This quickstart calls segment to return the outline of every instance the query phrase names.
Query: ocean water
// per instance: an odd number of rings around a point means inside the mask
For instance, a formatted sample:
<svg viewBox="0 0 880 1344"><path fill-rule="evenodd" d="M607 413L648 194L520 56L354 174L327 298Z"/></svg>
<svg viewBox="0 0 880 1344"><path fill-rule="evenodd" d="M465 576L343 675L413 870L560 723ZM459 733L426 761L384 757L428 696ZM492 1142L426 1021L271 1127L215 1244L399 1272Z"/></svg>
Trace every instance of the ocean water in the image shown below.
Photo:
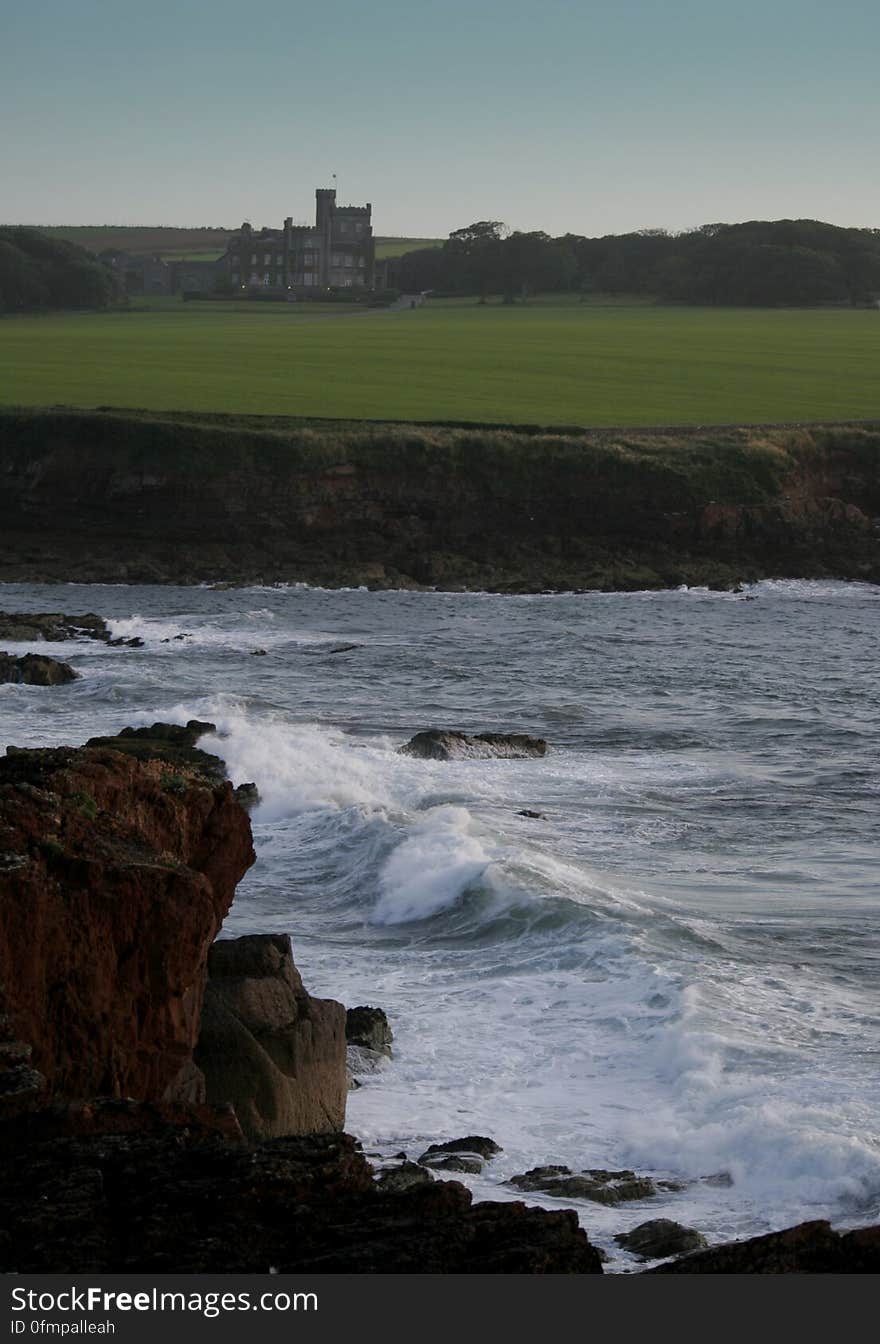
<svg viewBox="0 0 880 1344"><path fill-rule="evenodd" d="M624 1168L684 1182L685 1189L619 1208L529 1195L547 1207L576 1207L589 1236L612 1252L611 1270L635 1267L611 1237L659 1215L695 1226L714 1242L822 1216L843 1228L880 1219L880 900L877 881L880 588L853 583L763 582L735 595L692 590L658 593L531 596L327 591L296 587L231 589L0 584L0 610L99 611L117 634L145 639L136 651L88 642L40 647L74 664L82 679L61 689L0 686L0 744L53 745L156 720L212 719L219 732L202 744L224 757L234 782L256 781L263 800L253 816L258 862L241 885L224 932L290 931L297 962L312 993L385 1007L395 1034L394 1059L349 1097L348 1125L370 1152L418 1154L427 1143L474 1132L493 1136L505 1151L468 1183L479 1198L521 1198L505 1181L533 1164ZM412 733L431 726L540 733L552 746L542 760L423 762L397 754Z"/></svg>

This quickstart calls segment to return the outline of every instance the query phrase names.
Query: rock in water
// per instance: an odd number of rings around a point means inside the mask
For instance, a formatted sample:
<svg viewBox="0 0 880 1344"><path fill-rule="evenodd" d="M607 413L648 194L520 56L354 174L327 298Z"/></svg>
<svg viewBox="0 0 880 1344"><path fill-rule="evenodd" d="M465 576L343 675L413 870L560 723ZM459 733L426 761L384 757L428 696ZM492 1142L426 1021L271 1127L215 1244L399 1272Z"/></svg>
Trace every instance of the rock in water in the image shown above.
<svg viewBox="0 0 880 1344"><path fill-rule="evenodd" d="M482 1172L484 1164L483 1159L476 1154L460 1153L450 1153L448 1154L423 1155L419 1160L420 1165L436 1170L459 1172L467 1174L478 1174Z"/></svg>
<svg viewBox="0 0 880 1344"><path fill-rule="evenodd" d="M68 664L41 655L29 654L18 657L0 651L0 683L9 683L42 686L54 686L64 684L77 679L78 675Z"/></svg>
<svg viewBox="0 0 880 1344"><path fill-rule="evenodd" d="M624 1249L644 1260L665 1258L705 1248L708 1244L705 1237L698 1231L668 1219L655 1219L640 1224L626 1233L616 1235L613 1240Z"/></svg>
<svg viewBox="0 0 880 1344"><path fill-rule="evenodd" d="M90 638L106 642L110 640L110 633L103 618L91 613L78 616L59 613L14 613L0 612L0 639L21 642L30 642L36 640L50 642L62 642L75 639Z"/></svg>
<svg viewBox="0 0 880 1344"><path fill-rule="evenodd" d="M476 1174L481 1172L486 1162L503 1150L490 1137L471 1135L459 1139L431 1145L419 1157L418 1162L424 1166L439 1170Z"/></svg>
<svg viewBox="0 0 880 1344"><path fill-rule="evenodd" d="M204 1075L207 1101L212 1104L231 1102L246 1136L255 1141L283 1136L340 1131L344 1123L347 1086L345 1066L345 1009L333 1000L314 999L306 992L294 963L288 935L254 935L215 943L209 955L209 972L195 1061Z"/></svg>
<svg viewBox="0 0 880 1344"><path fill-rule="evenodd" d="M566 1166L553 1165L534 1168L525 1173L512 1177L509 1183L519 1190L543 1192L557 1197L586 1199L608 1205L615 1205L621 1202L654 1197L657 1193L657 1186L650 1178L637 1176L632 1170L619 1170L589 1169L576 1173Z"/></svg>
<svg viewBox="0 0 880 1344"><path fill-rule="evenodd" d="M508 758L519 759L543 757L547 751L547 742L543 739L522 734L484 733L472 736L457 731L432 729L418 733L407 743L399 749L401 753L421 759L443 760Z"/></svg>
<svg viewBox="0 0 880 1344"><path fill-rule="evenodd" d="M485 1136L469 1135L462 1138L430 1145L418 1160L422 1162L434 1155L448 1153L470 1153L475 1154L487 1161L503 1151L500 1145L490 1138Z"/></svg>
<svg viewBox="0 0 880 1344"><path fill-rule="evenodd" d="M390 1058L392 1054L393 1033L390 1028L386 1014L382 1009L368 1006L360 1006L346 1010L346 1038L349 1045L356 1046L382 1054Z"/></svg>
<svg viewBox="0 0 880 1344"><path fill-rule="evenodd" d="M261 799L257 785L253 782L245 782L234 788L234 796L239 803L246 811L250 812L259 805Z"/></svg>

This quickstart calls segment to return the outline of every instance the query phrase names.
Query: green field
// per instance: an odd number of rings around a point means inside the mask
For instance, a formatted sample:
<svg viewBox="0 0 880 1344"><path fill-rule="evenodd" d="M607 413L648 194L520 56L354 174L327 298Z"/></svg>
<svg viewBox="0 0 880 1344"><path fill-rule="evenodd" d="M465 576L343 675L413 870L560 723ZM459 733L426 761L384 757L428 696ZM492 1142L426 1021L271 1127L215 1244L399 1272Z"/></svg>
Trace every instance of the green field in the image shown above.
<svg viewBox="0 0 880 1344"><path fill-rule="evenodd" d="M403 255L409 252L421 249L441 247L445 239L436 238L384 237L378 235L375 239L375 255L377 259Z"/></svg>
<svg viewBox="0 0 880 1344"><path fill-rule="evenodd" d="M0 319L0 404L59 404L313 416L585 425L672 425L880 418L880 311L699 309L635 305L580 304L563 300L511 307L435 301L416 311L361 310L338 305L160 302L128 311Z"/></svg>

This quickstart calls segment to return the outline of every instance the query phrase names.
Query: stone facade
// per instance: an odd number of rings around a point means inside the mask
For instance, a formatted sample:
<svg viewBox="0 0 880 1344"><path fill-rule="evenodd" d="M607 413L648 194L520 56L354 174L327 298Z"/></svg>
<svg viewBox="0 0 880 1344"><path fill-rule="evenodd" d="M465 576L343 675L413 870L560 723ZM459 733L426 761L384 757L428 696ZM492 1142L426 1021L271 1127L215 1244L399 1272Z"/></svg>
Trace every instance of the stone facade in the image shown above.
<svg viewBox="0 0 880 1344"><path fill-rule="evenodd" d="M335 288L374 288L375 249L371 221L371 206L338 206L334 189L316 189L316 224L294 226L292 218L286 218L283 228L255 230L247 222L230 242L219 264L220 271L228 274L234 287L239 290L311 292Z"/></svg>

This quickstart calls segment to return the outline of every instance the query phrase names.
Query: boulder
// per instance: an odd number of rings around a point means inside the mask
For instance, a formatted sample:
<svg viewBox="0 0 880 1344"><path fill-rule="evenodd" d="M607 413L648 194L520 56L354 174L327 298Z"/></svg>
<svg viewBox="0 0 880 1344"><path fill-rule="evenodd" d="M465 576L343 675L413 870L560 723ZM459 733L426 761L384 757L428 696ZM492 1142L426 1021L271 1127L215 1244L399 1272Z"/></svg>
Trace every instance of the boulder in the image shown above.
<svg viewBox="0 0 880 1344"><path fill-rule="evenodd" d="M547 751L547 743L544 739L521 734L484 733L472 736L458 731L433 729L418 733L399 749L400 753L422 759L442 760L507 758L516 759L543 757Z"/></svg>
<svg viewBox="0 0 880 1344"><path fill-rule="evenodd" d="M346 1039L349 1045L363 1048L390 1057L392 1053L393 1034L390 1028L386 1014L382 1009L367 1006L346 1009Z"/></svg>
<svg viewBox="0 0 880 1344"><path fill-rule="evenodd" d="M586 1199L608 1205L615 1205L621 1202L649 1198L657 1194L657 1186L650 1178L640 1177L630 1170L589 1169L576 1173L566 1166L539 1166L525 1173L512 1177L509 1183L519 1190L540 1192L556 1197Z"/></svg>
<svg viewBox="0 0 880 1344"><path fill-rule="evenodd" d="M377 1181L377 1186L384 1192L391 1193L409 1190L417 1186L431 1183L435 1178L424 1166L405 1160L398 1165L388 1168L382 1172Z"/></svg>
<svg viewBox="0 0 880 1344"><path fill-rule="evenodd" d="M245 782L234 788L234 796L239 803L245 810L249 812L259 805L261 800L257 785L253 782Z"/></svg>
<svg viewBox="0 0 880 1344"><path fill-rule="evenodd" d="M420 1157L418 1162L424 1162L432 1156L448 1153L466 1153L475 1154L487 1161L503 1151L500 1145L490 1138L485 1136L469 1135L462 1138L430 1145Z"/></svg>
<svg viewBox="0 0 880 1344"><path fill-rule="evenodd" d="M625 1250L644 1260L665 1258L705 1248L708 1244L705 1237L698 1231L668 1219L657 1219L643 1222L628 1232L616 1235L613 1240Z"/></svg>
<svg viewBox="0 0 880 1344"><path fill-rule="evenodd" d="M78 675L68 664L48 657L31 653L18 657L0 651L0 683L9 683L42 686L54 686L64 684L77 679Z"/></svg>
<svg viewBox="0 0 880 1344"><path fill-rule="evenodd" d="M484 1162L482 1158L476 1154L460 1153L424 1155L418 1160L420 1165L438 1170L451 1171L469 1174L478 1174L483 1170Z"/></svg>
<svg viewBox="0 0 880 1344"><path fill-rule="evenodd" d="M231 1102L246 1136L253 1141L297 1134L335 1132L343 1127L347 1087L345 1065L345 1009L335 1001L315 999L306 992L294 963L288 935L252 935L215 943L210 952L200 1034L194 1058L204 1077L207 1103Z"/></svg>

